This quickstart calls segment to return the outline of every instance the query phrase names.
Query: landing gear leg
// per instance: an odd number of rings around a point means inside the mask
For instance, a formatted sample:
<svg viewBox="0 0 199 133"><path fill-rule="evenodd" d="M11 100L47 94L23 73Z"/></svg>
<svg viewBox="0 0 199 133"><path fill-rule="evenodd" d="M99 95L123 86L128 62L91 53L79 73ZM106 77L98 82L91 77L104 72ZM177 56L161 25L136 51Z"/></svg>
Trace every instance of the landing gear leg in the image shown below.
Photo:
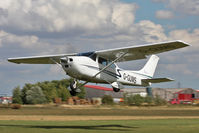
<svg viewBox="0 0 199 133"><path fill-rule="evenodd" d="M78 87L77 84L77 80L76 79L74 80L70 83L70 90L69 90L71 95L74 96L76 96L77 92L78 93L82 91L78 88L76 87Z"/></svg>

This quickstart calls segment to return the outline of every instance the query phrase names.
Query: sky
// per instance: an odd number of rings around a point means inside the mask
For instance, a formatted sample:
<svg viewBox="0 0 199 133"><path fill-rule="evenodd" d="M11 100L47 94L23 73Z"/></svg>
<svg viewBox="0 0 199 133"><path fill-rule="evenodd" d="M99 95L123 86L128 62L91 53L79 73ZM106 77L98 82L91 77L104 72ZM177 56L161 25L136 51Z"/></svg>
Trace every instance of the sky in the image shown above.
<svg viewBox="0 0 199 133"><path fill-rule="evenodd" d="M49 80L59 80L64 78L68 78L60 67L56 65L19 65L7 62L6 58L13 57L53 54L59 54L79 52L83 52L128 46L132 46L176 40L183 40L192 46L164 53L158 54L160 58L159 64L154 77L169 77L176 80L173 82L157 84L153 84L152 87L174 88L178 87L199 89L199 73L198 69L199 63L199 0L109 0L24 0L2 0L0 3L0 94L12 95L12 89L18 86L22 87L26 83L34 83ZM131 70L137 70L141 69L147 60L143 59L119 64L120 68Z"/></svg>

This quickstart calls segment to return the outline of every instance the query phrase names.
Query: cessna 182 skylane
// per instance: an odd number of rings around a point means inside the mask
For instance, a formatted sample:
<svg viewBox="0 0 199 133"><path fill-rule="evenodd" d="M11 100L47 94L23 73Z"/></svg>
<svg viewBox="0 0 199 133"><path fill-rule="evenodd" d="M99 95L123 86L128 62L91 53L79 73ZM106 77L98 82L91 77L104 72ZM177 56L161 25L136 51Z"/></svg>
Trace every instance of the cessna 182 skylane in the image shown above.
<svg viewBox="0 0 199 133"><path fill-rule="evenodd" d="M89 82L98 83L103 83L110 84L115 92L119 92L120 90L124 88L123 85L137 86L142 86L146 87L151 85L151 83L156 83L173 81L173 79L167 78L153 78L156 67L158 63L159 57L153 54L156 54L189 46L188 44L182 41L169 41L171 42L166 42L150 44L146 45L134 46L112 49L82 53L63 54L55 55L34 56L13 58L9 58L8 61L19 64L21 63L28 64L57 64L61 66L64 70L66 74L74 78L74 80L70 85L69 92L70 90L71 95L76 95L80 90L79 88ZM116 62L121 62L141 59L145 59L148 55L152 55L146 64L141 70L137 71L128 70L124 70L120 68L116 65ZM77 80L81 80L86 81L81 86L77 86Z"/></svg>

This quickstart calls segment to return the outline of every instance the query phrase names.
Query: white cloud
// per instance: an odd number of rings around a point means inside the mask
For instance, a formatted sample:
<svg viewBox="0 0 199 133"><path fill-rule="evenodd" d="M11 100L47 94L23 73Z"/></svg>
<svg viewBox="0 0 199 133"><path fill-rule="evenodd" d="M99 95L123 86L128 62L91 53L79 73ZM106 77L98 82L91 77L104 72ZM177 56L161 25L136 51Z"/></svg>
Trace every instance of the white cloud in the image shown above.
<svg viewBox="0 0 199 133"><path fill-rule="evenodd" d="M121 28L127 28L133 24L134 20L134 13L137 7L135 4L127 4L120 2L117 0L108 0L110 1L102 0L77 0L79 1L71 0L24 0L26 1L19 0L9 1L11 0L6 0L0 3L0 8L2 12L6 12L8 15L0 15L0 26L6 26L10 28L14 28L15 30L26 31L36 31L59 32L69 32L74 29L79 30L97 30L106 29L110 27Z"/></svg>
<svg viewBox="0 0 199 133"><path fill-rule="evenodd" d="M170 7L171 8L175 11L182 13L193 15L199 15L199 1L197 0L151 0L154 2L164 2L166 6Z"/></svg>
<svg viewBox="0 0 199 133"><path fill-rule="evenodd" d="M161 19L172 19L174 16L172 12L170 11L162 10L160 10L156 12L156 18Z"/></svg>
<svg viewBox="0 0 199 133"><path fill-rule="evenodd" d="M50 69L48 73L50 76L57 75L61 75L65 76L65 73L63 69L57 65L52 65L51 64Z"/></svg>
<svg viewBox="0 0 199 133"><path fill-rule="evenodd" d="M47 54L64 53L71 52L70 49L72 49L74 50L73 46L72 46L68 44L59 44L55 45L42 41L36 36L30 35L32 36L26 35L20 36L10 33L6 32L2 30L0 32L0 40L2 48L6 48L19 49L17 50L23 52L25 51L32 54Z"/></svg>
<svg viewBox="0 0 199 133"><path fill-rule="evenodd" d="M115 5L113 9L112 20L112 22L117 26L115 27L123 28L127 28L131 27L134 22L135 17L134 16L132 13L135 12L136 7L134 6L136 5L126 4L117 4L119 5Z"/></svg>
<svg viewBox="0 0 199 133"><path fill-rule="evenodd" d="M199 49L199 29L194 29L193 31L184 29L180 29L182 30L174 30L169 33L169 38L171 39L178 40L182 40L192 45L190 46L192 47L190 47L186 50L192 50L192 52L194 51L198 51Z"/></svg>
<svg viewBox="0 0 199 133"><path fill-rule="evenodd" d="M187 0L189 1L185 0L169 0L169 4L171 8L177 11L178 11L189 14L195 15L199 15L199 1L197 0Z"/></svg>
<svg viewBox="0 0 199 133"><path fill-rule="evenodd" d="M164 33L164 29L161 25L157 24L154 23L148 20L143 20L136 24L137 28L137 31L134 33L137 34L136 38L144 41L145 42L158 42L167 40L167 36Z"/></svg>
<svg viewBox="0 0 199 133"><path fill-rule="evenodd" d="M184 73L182 74L189 75L193 75L193 73L189 68L187 64L167 64L161 67L167 68L165 69L171 72Z"/></svg>

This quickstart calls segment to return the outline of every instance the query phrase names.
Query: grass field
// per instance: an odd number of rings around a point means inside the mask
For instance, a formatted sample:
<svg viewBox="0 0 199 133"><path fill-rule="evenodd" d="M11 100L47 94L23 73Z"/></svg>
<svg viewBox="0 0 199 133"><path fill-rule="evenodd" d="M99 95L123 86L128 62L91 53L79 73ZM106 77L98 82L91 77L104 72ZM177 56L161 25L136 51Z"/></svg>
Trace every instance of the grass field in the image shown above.
<svg viewBox="0 0 199 133"><path fill-rule="evenodd" d="M66 121L62 122L58 121L55 122L51 121L52 122L46 121L0 121L0 132L3 133L67 133L65 132L72 133L124 133L122 132L129 133L134 133L132 132L139 133L192 133L198 133L199 129L199 119L185 119L187 120L179 119L168 119L166 120L130 120L120 121L116 120L104 121Z"/></svg>
<svg viewBox="0 0 199 133"><path fill-rule="evenodd" d="M8 107L0 107L0 133L67 133L65 132L72 133L120 133L124 132L126 133L130 132L143 133L159 133L157 132L166 133L198 133L199 129L199 107L186 106L158 107L135 107L113 106L98 106L100 107L92 106L64 106L66 107L58 106L24 106L20 109L16 110Z"/></svg>
<svg viewBox="0 0 199 133"><path fill-rule="evenodd" d="M88 116L86 115L93 116L141 116L199 116L199 107L173 107L141 107L127 108L122 106L110 107L88 107L80 106L82 107L77 106L61 107L51 106L37 107L33 106L30 106L26 107L22 107L21 109L17 110L9 108L0 108L0 116L3 115L56 115L65 115L63 116L68 115Z"/></svg>

